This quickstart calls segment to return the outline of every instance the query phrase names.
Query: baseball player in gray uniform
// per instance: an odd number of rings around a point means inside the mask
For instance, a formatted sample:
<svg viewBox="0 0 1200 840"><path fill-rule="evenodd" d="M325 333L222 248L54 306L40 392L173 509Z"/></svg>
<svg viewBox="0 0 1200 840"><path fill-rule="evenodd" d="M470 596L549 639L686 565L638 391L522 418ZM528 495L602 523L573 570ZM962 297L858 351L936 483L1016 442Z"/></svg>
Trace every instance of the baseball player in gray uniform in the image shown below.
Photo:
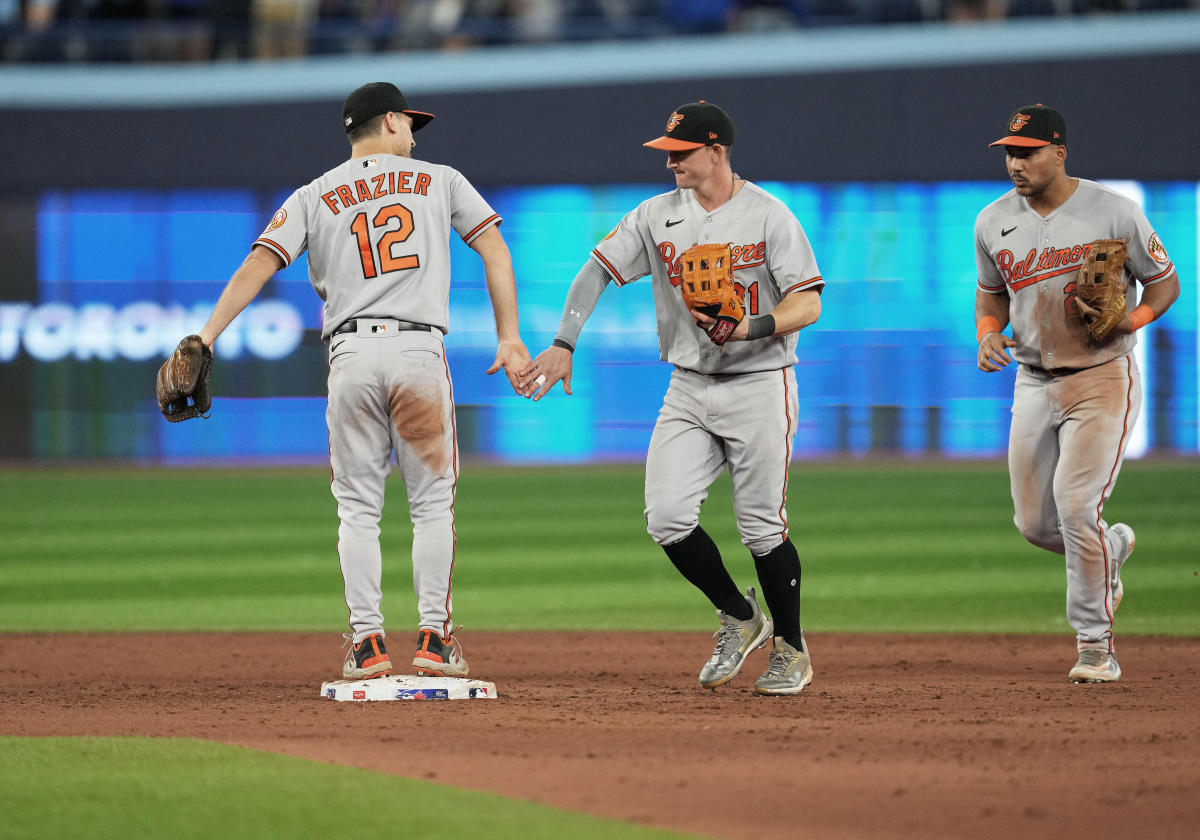
<svg viewBox="0 0 1200 840"><path fill-rule="evenodd" d="M497 325L498 350L489 375L503 368L514 390L525 397L533 392L531 359L518 334L517 298L510 254L498 229L501 219L461 173L450 167L412 159L413 135L434 115L409 109L404 96L393 84L378 82L359 87L344 100L343 119L352 157L291 194L275 215L221 295L201 336L209 346L277 272L308 250L310 282L324 303L323 339L328 345L328 424L333 493L340 518L338 548L349 616L351 650L342 671L345 679L363 679L386 676L392 668L384 641L379 534L385 486L393 456L407 489L413 531L412 560L420 628L413 666L418 673L463 677L469 670L458 640L453 637L451 584L455 555L454 505L458 466L452 386L442 342L449 325L450 235L451 229L481 256Z"/></svg>
<svg viewBox="0 0 1200 840"><path fill-rule="evenodd" d="M818 320L823 281L802 226L782 203L732 171L729 157L735 129L726 112L704 101L682 105L671 114L664 135L644 145L666 151L677 189L642 202L597 246L569 289L564 315L553 344L534 360L542 383L533 398L538 401L559 380L570 395L572 353L585 321L610 281L621 287L649 274L652 279L661 358L675 367L649 446L645 488L647 529L680 572L714 604L720 624L715 650L699 674L700 685L714 689L737 676L748 653L774 637L767 671L755 682L758 694L796 694L813 679L810 658L799 620L801 564L789 538L785 496L798 408L795 363L796 332ZM680 293L680 254L695 243L731 243L732 274L742 289L746 315L723 345L708 335L714 319L686 307ZM770 617L761 612L752 586L743 594L728 573L715 543L699 524L699 511L713 481L727 467L731 475L736 518L742 541L752 554Z"/></svg>
<svg viewBox="0 0 1200 840"><path fill-rule="evenodd" d="M1111 495L1141 402L1141 378L1133 354L1136 331L1164 313L1179 294L1178 276L1162 244L1138 204L1095 182L1066 175L1066 125L1059 112L1039 104L1019 108L1009 117L1006 136L990 144L1004 147L1013 189L983 209L976 222L978 368L989 373L1017 361L1009 446L1009 467L1016 526L1030 543L1065 556L1067 579L1067 618L1077 634L1078 659L1068 675L1076 683L1114 682L1122 675L1114 649L1113 620L1124 593L1120 572L1135 547L1134 530L1123 522L1109 526L1102 517L1103 504ZM1077 274L1093 242L1101 238L1126 240L1127 313L1105 340L1096 344L1086 324L1100 314L1075 296ZM1142 285L1141 303L1135 307L1135 279ZM1011 322L1012 339L1001 332Z"/></svg>

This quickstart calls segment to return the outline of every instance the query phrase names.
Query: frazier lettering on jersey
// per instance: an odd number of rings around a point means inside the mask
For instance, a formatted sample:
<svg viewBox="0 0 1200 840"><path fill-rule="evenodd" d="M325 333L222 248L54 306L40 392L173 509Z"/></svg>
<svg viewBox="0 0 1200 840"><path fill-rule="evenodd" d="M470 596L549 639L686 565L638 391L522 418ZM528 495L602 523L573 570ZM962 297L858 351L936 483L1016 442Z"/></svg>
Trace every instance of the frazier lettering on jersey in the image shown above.
<svg viewBox="0 0 1200 840"><path fill-rule="evenodd" d="M342 184L320 197L335 216L343 210L362 202L397 194L415 194L426 196L431 182L431 176L424 173L416 174L406 171L391 171L374 176L369 179L356 179L352 185Z"/></svg>
<svg viewBox="0 0 1200 840"><path fill-rule="evenodd" d="M1007 285L1014 291L1046 279L1078 270L1079 266L1091 248L1092 242L1059 249L1048 247L1042 250L1039 257L1038 249L1031 249L1023 259L1017 260L1012 251L1005 249L997 253L995 261Z"/></svg>
<svg viewBox="0 0 1200 840"><path fill-rule="evenodd" d="M737 245L731 245L731 273L741 269L756 267L764 264L766 245L765 241L751 244ZM682 269L682 261L677 256L676 246L671 241L664 241L658 244L658 249L661 259L667 267L669 281L672 286L679 287Z"/></svg>

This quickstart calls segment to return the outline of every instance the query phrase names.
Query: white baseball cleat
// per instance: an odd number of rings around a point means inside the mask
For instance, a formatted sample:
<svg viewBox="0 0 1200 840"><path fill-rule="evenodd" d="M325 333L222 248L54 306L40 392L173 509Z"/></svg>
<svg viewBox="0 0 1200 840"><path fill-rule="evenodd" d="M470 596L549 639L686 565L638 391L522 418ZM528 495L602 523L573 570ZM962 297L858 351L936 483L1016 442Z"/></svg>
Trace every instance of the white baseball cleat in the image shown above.
<svg viewBox="0 0 1200 840"><path fill-rule="evenodd" d="M1115 523L1110 529L1123 544L1124 548L1115 564L1113 587L1112 591L1113 611L1115 613L1123 598L1123 585L1120 575L1122 567L1132 554L1134 550L1136 538L1133 529L1125 523Z"/></svg>
<svg viewBox="0 0 1200 840"><path fill-rule="evenodd" d="M1086 649L1079 652L1078 660L1069 673L1069 677L1073 683L1101 683L1116 682L1121 677L1121 670L1115 654L1101 650L1091 649Z"/></svg>

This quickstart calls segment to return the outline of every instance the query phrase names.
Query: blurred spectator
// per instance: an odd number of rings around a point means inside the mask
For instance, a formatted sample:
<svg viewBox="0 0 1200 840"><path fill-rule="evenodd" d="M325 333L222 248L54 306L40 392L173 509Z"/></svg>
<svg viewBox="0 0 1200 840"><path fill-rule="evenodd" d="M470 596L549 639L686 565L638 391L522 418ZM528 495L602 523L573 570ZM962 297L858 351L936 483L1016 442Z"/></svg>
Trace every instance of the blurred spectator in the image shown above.
<svg viewBox="0 0 1200 840"><path fill-rule="evenodd" d="M943 20L952 23L1015 18L1075 16L1200 8L1200 0L0 0L0 61L163 61L228 60L397 51L466 49L501 44L637 38L738 31L777 31L802 27Z"/></svg>
<svg viewBox="0 0 1200 840"><path fill-rule="evenodd" d="M942 16L949 23L969 23L979 21L1001 19L1005 17L1010 0L947 0ZM1035 0L1036 3L1043 0Z"/></svg>
<svg viewBox="0 0 1200 840"><path fill-rule="evenodd" d="M212 23L211 58L219 60L234 60L247 58L250 54L250 8L247 0L209 0L209 13Z"/></svg>
<svg viewBox="0 0 1200 840"><path fill-rule="evenodd" d="M309 32L316 17L318 0L253 0L252 10L253 52L254 57L263 59L301 56L307 53Z"/></svg>
<svg viewBox="0 0 1200 840"><path fill-rule="evenodd" d="M664 13L667 20L677 32L685 34L722 32L726 30L733 15L734 0L665 0Z"/></svg>

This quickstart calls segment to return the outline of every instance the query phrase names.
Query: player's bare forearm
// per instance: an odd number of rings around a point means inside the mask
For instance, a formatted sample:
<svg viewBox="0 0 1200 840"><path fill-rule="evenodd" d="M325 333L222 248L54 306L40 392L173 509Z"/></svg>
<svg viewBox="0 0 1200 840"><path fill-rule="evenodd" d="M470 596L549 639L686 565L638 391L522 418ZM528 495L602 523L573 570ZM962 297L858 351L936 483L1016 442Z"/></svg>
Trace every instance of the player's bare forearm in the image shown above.
<svg viewBox="0 0 1200 840"><path fill-rule="evenodd" d="M979 338L979 344L977 352L977 365L980 370L986 372L997 372L1012 362L1012 358L1007 354L1007 349L1016 346L1016 342L1001 332L1009 321L1009 309L1010 301L1007 293L993 294L976 289L975 320L977 328L983 331Z"/></svg>
<svg viewBox="0 0 1200 840"><path fill-rule="evenodd" d="M486 371L490 376L503 368L513 390L520 396L530 396L533 390L533 362L519 335L517 295L510 252L497 228L491 227L471 242L471 246L480 256L484 263L485 279L494 312L498 342L497 352L493 365Z"/></svg>
<svg viewBox="0 0 1200 840"><path fill-rule="evenodd" d="M774 336L784 336L800 330L817 322L820 316L822 307L820 293L816 291L801 291L785 296L770 314L775 320Z"/></svg>
<svg viewBox="0 0 1200 840"><path fill-rule="evenodd" d="M1127 312L1112 328L1110 335L1129 334L1162 316L1178 298L1180 291L1179 278L1173 271L1169 276L1158 282L1144 288L1139 304L1132 312ZM1085 321L1089 323L1102 316L1101 311L1092 307L1076 295L1075 302L1078 309ZM1150 313L1138 313L1145 307ZM1136 314L1140 321L1135 325L1134 319Z"/></svg>
<svg viewBox="0 0 1200 840"><path fill-rule="evenodd" d="M493 226L474 239L469 245L480 255L484 265L485 279L494 313L498 338L501 342L514 339L519 342L517 293L510 252L499 230Z"/></svg>
<svg viewBox="0 0 1200 840"><path fill-rule="evenodd" d="M1162 280L1144 288L1138 308L1144 306L1151 310L1151 316L1146 323L1156 320L1164 314L1178 298L1180 291L1180 285L1177 273L1173 271L1170 275ZM1131 313L1127 313L1115 327L1113 332L1127 333L1135 331L1138 327L1135 326L1131 317Z"/></svg>
<svg viewBox="0 0 1200 840"><path fill-rule="evenodd" d="M993 294L977 289L975 303L975 321L977 326L983 318L990 317L995 319L998 325L998 331L1002 331L1009 324L1009 316L1010 300L1007 293Z"/></svg>
<svg viewBox="0 0 1200 840"><path fill-rule="evenodd" d="M208 321L199 334L206 345L210 346L228 326L255 298L270 279L282 266L279 257L265 247L259 245L252 248L242 264L234 273L220 296Z"/></svg>
<svg viewBox="0 0 1200 840"><path fill-rule="evenodd" d="M788 295L769 313L774 323L774 330L768 334L764 332L760 337L764 338L787 335L798 331L818 321L821 311L821 299L818 291L804 291ZM742 319L729 337L729 341L744 341L749 340L750 321L756 316L750 316ZM694 320L703 327L707 328L714 323L714 319L696 310L689 310Z"/></svg>

